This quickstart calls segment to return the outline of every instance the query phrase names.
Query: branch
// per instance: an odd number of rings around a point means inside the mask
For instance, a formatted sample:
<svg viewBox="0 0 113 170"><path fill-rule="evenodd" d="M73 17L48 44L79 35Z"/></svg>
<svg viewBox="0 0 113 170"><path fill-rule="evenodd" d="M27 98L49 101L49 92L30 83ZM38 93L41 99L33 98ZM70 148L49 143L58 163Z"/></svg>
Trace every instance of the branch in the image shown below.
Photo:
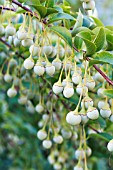
<svg viewBox="0 0 113 170"><path fill-rule="evenodd" d="M7 43L6 41L1 38L0 37L0 41L4 44L9 48L12 49L12 46ZM23 60L25 58L16 51L15 54L19 55Z"/></svg>
<svg viewBox="0 0 113 170"><path fill-rule="evenodd" d="M7 47L11 48L13 47L6 42L6 41L1 38L0 37L0 41L6 45Z"/></svg>
<svg viewBox="0 0 113 170"><path fill-rule="evenodd" d="M101 70L94 64L93 66L104 78L107 82L113 86L113 81L109 79L105 73ZM88 62L90 60L87 56L86 58Z"/></svg>
<svg viewBox="0 0 113 170"><path fill-rule="evenodd" d="M103 76L101 77L105 77L104 78L109 84L113 86L113 81L108 78L107 75L94 64L93 67ZM79 51L74 45L73 48L76 52L80 52ZM88 62L90 60L87 56L86 59Z"/></svg>
<svg viewBox="0 0 113 170"><path fill-rule="evenodd" d="M14 0L12 0L12 4L13 3L24 9L25 11L29 12L31 16L34 16L39 19L38 15L36 14L38 13L33 13L31 9L27 8L26 6L22 6L22 4L21 3Z"/></svg>
<svg viewBox="0 0 113 170"><path fill-rule="evenodd" d="M16 12L17 11L13 8L4 7L0 6L0 9L12 11Z"/></svg>

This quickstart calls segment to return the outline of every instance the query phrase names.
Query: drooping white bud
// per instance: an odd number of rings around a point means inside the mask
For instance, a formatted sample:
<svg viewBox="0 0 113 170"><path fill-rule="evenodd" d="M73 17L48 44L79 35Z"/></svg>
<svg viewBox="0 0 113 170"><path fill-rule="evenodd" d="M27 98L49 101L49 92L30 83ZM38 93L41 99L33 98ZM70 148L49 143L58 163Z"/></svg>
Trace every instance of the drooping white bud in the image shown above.
<svg viewBox="0 0 113 170"><path fill-rule="evenodd" d="M99 117L99 113L97 109L95 107L89 106L87 111L87 115L89 119L95 120Z"/></svg>
<svg viewBox="0 0 113 170"><path fill-rule="evenodd" d="M16 32L16 30L13 25L10 24L6 26L5 31L6 35L9 36L13 36Z"/></svg>
<svg viewBox="0 0 113 170"><path fill-rule="evenodd" d="M25 58L24 65L25 69L29 69L28 70L33 68L34 64L34 60L30 57L26 59Z"/></svg>
<svg viewBox="0 0 113 170"><path fill-rule="evenodd" d="M52 146L52 142L49 140L44 140L43 143L42 143L44 148L46 149L50 149Z"/></svg>
<svg viewBox="0 0 113 170"><path fill-rule="evenodd" d="M81 116L79 114L78 115L76 111L72 111L68 113L66 117L67 124L68 123L71 125L79 125L81 122Z"/></svg>
<svg viewBox="0 0 113 170"><path fill-rule="evenodd" d="M61 144L63 141L63 137L60 135L55 135L53 139L54 142L58 144Z"/></svg>
<svg viewBox="0 0 113 170"><path fill-rule="evenodd" d="M74 88L71 86L67 84L64 88L63 93L63 95L67 98L69 98L73 96L74 94Z"/></svg>
<svg viewBox="0 0 113 170"><path fill-rule="evenodd" d="M41 130L38 131L37 134L38 139L43 140L47 137L47 135L46 131L41 129Z"/></svg>
<svg viewBox="0 0 113 170"><path fill-rule="evenodd" d="M107 146L108 150L111 152L113 152L113 139L111 140L110 140Z"/></svg>
<svg viewBox="0 0 113 170"><path fill-rule="evenodd" d="M35 108L36 112L41 113L44 111L44 108L42 104L40 103L38 104L37 104Z"/></svg>
<svg viewBox="0 0 113 170"><path fill-rule="evenodd" d="M11 98L16 96L17 94L16 88L15 90L12 86L11 88L8 89L7 93L8 97L10 97Z"/></svg>

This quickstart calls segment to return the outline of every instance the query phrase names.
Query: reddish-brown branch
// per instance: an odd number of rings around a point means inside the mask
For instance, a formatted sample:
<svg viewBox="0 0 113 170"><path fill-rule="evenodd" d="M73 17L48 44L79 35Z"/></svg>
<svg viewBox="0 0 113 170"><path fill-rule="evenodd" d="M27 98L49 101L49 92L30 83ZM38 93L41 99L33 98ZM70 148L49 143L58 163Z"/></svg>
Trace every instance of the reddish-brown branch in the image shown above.
<svg viewBox="0 0 113 170"><path fill-rule="evenodd" d="M7 47L11 48L13 47L6 42L6 41L1 38L0 37L0 41L6 45Z"/></svg>
<svg viewBox="0 0 113 170"><path fill-rule="evenodd" d="M30 13L31 16L34 16L39 19L38 14L37 13L33 13L31 9L27 8L27 7L22 5L21 3L14 0L12 0L12 4L13 3L17 5L22 8L29 13Z"/></svg>
<svg viewBox="0 0 113 170"><path fill-rule="evenodd" d="M93 66L104 78L109 84L113 86L113 81L109 79L105 73L101 70L94 64ZM90 60L87 56L86 58L88 62Z"/></svg>
<svg viewBox="0 0 113 170"><path fill-rule="evenodd" d="M99 133L99 131L90 125L87 126L97 133Z"/></svg>
<svg viewBox="0 0 113 170"><path fill-rule="evenodd" d="M14 11L17 11L13 8L4 7L0 6L0 9L12 11L16 12Z"/></svg>
<svg viewBox="0 0 113 170"><path fill-rule="evenodd" d="M6 41L1 38L0 37L0 41L5 44L8 48L12 49L12 46L7 43ZM15 54L19 55L23 60L25 58L16 51Z"/></svg>
<svg viewBox="0 0 113 170"><path fill-rule="evenodd" d="M109 84L113 86L113 81L108 78L107 75L94 64L93 66L104 78ZM74 45L73 47L76 52L80 52L79 51ZM86 59L88 62L90 60L87 56Z"/></svg>

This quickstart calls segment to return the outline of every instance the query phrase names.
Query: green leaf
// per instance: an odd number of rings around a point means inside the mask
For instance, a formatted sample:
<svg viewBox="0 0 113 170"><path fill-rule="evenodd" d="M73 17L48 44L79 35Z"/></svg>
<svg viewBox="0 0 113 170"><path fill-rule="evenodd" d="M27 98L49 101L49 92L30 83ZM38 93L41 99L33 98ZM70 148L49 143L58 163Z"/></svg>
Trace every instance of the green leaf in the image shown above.
<svg viewBox="0 0 113 170"><path fill-rule="evenodd" d="M79 51L81 49L83 41L81 38L76 36L74 39L74 45Z"/></svg>
<svg viewBox="0 0 113 170"><path fill-rule="evenodd" d="M107 62L100 61L95 59L91 59L89 62L89 67L90 67L95 64L105 64Z"/></svg>
<svg viewBox="0 0 113 170"><path fill-rule="evenodd" d="M102 139L108 142L112 139L113 139L113 136L107 133L95 133L97 134L93 133L89 135L89 137L93 137Z"/></svg>
<svg viewBox="0 0 113 170"><path fill-rule="evenodd" d="M72 31L72 35L74 35L74 33L78 27L82 27L83 21L83 16L80 10L79 11L78 15L76 21L76 22L74 26Z"/></svg>
<svg viewBox="0 0 113 170"><path fill-rule="evenodd" d="M87 52L86 53L87 55L93 55L96 52L96 47L95 44L93 42L91 42L91 35L88 32L80 32L79 34L76 35L83 39L84 42L86 46ZM88 37L87 37L88 36ZM88 39L87 39L88 38Z"/></svg>
<svg viewBox="0 0 113 170"><path fill-rule="evenodd" d="M49 23L55 22L56 21L65 19L70 20L68 19L73 20L74 20L76 19L72 16L68 14L64 13L60 13L56 14L52 17L50 18Z"/></svg>
<svg viewBox="0 0 113 170"><path fill-rule="evenodd" d="M54 8L47 8L47 12L45 16L47 16L51 14L58 13L58 11Z"/></svg>
<svg viewBox="0 0 113 170"><path fill-rule="evenodd" d="M26 12L23 8L19 7L18 7L16 11L16 13L25 13Z"/></svg>
<svg viewBox="0 0 113 170"><path fill-rule="evenodd" d="M112 51L113 49L113 35L112 34L108 34L106 35L107 45L107 50L111 51L110 50Z"/></svg>
<svg viewBox="0 0 113 170"><path fill-rule="evenodd" d="M38 6L34 5L30 5L35 8L42 18L43 17L46 15L47 11L46 7L39 5L40 6L36 5Z"/></svg>
<svg viewBox="0 0 113 170"><path fill-rule="evenodd" d="M82 38L85 39L86 39L91 41L91 33L86 31L83 31L79 33L76 35Z"/></svg>
<svg viewBox="0 0 113 170"><path fill-rule="evenodd" d="M109 29L109 30L113 31L113 26L106 26L105 28Z"/></svg>
<svg viewBox="0 0 113 170"><path fill-rule="evenodd" d="M105 42L105 37L106 39L105 34L105 32L103 28L100 28L100 30L96 37L94 41L94 45L95 44L97 48L96 51L100 51L103 47Z"/></svg>
<svg viewBox="0 0 113 170"><path fill-rule="evenodd" d="M97 26L104 26L104 25L99 19L92 16L91 17L94 21Z"/></svg>
<svg viewBox="0 0 113 170"><path fill-rule="evenodd" d="M74 36L80 32L84 31L87 32L91 33L93 36L94 34L89 28L85 27L80 27L78 28L77 28L71 32L72 36Z"/></svg>
<svg viewBox="0 0 113 170"><path fill-rule="evenodd" d="M106 128L106 120L105 120L101 117L100 116L97 120L97 121L100 125L101 128Z"/></svg>
<svg viewBox="0 0 113 170"><path fill-rule="evenodd" d="M28 0L24 2L26 3L25 4L30 6L34 5L35 6L40 5L40 0L29 0L31 1Z"/></svg>
<svg viewBox="0 0 113 170"><path fill-rule="evenodd" d="M110 90L104 90L103 94L104 92L104 96L105 95L111 98L113 98L113 89L108 89Z"/></svg>
<svg viewBox="0 0 113 170"><path fill-rule="evenodd" d="M53 7L55 3L55 0L47 0L46 5L48 7Z"/></svg>
<svg viewBox="0 0 113 170"><path fill-rule="evenodd" d="M72 47L72 39L71 34L68 29L64 28L66 27L56 26L52 26L54 27L50 27L50 30L57 34L59 36L71 47Z"/></svg>
<svg viewBox="0 0 113 170"><path fill-rule="evenodd" d="M95 55L97 56L94 57L94 61L95 60L106 63L113 64L113 54L109 53L111 52L104 51L102 52L101 52Z"/></svg>

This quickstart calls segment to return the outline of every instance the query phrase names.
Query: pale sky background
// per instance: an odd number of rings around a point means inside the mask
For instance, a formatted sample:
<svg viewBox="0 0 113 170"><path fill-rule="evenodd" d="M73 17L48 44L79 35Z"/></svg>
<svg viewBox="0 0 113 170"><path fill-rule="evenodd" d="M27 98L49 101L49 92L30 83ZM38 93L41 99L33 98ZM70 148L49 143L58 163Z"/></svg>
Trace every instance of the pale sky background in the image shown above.
<svg viewBox="0 0 113 170"><path fill-rule="evenodd" d="M95 0L98 13L99 17L104 23L106 25L113 25L113 0Z"/></svg>

